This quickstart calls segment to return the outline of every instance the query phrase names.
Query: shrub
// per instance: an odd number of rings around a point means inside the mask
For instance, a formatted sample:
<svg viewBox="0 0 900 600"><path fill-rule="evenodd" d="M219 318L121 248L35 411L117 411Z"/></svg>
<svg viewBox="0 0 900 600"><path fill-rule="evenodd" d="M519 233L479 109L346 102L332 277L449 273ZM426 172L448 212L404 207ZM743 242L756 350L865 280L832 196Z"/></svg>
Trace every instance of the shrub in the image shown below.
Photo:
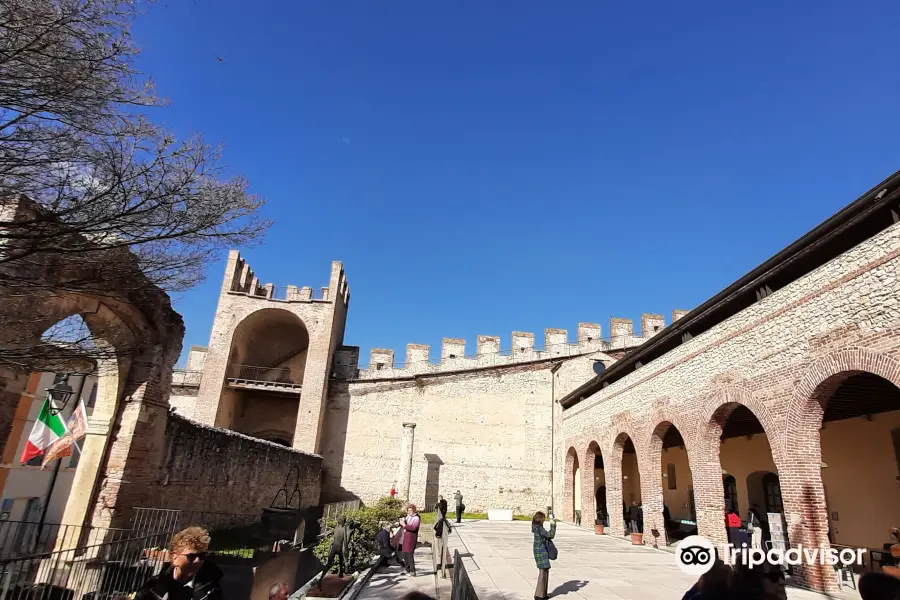
<svg viewBox="0 0 900 600"><path fill-rule="evenodd" d="M345 512L343 515L354 530L350 542L349 556L345 557L348 562L345 570L350 573L369 566L372 556L375 552L375 538L381 527L381 523L385 521L394 522L404 514L404 503L396 498L384 497L371 506ZM330 535L320 542L314 550L314 554L323 564L327 561L332 541ZM331 531L337 524L337 517L323 519L321 524L324 531Z"/></svg>

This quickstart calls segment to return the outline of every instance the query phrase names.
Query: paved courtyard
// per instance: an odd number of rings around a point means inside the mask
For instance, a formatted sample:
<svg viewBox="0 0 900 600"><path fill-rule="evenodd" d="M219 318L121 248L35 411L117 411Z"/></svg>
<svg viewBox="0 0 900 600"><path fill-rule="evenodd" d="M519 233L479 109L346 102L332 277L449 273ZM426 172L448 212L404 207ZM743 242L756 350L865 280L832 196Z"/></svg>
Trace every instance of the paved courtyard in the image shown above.
<svg viewBox="0 0 900 600"><path fill-rule="evenodd" d="M548 590L551 596L561 596L571 600L679 600L697 579L681 572L676 565L673 553L630 545L626 540L598 535L560 522L555 539L560 555L551 568ZM497 522L479 521L465 523L455 529L450 542L451 550L459 549L462 560L480 600L533 600L537 572L532 555L532 538L529 522ZM824 600L827 596L789 587L788 596L790 600ZM840 594L841 598L855 598L859 596Z"/></svg>

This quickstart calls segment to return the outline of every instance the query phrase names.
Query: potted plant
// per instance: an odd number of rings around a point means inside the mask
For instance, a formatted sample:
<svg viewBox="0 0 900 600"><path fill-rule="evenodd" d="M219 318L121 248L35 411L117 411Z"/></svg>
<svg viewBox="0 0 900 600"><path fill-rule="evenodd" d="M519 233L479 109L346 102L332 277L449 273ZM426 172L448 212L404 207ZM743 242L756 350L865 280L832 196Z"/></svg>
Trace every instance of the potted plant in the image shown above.
<svg viewBox="0 0 900 600"><path fill-rule="evenodd" d="M604 534L604 530L605 528L603 522L599 520L595 521L595 533L598 535L602 535Z"/></svg>
<svg viewBox="0 0 900 600"><path fill-rule="evenodd" d="M636 533L632 532L631 535L631 539L632 545L643 545L643 534L641 533Z"/></svg>

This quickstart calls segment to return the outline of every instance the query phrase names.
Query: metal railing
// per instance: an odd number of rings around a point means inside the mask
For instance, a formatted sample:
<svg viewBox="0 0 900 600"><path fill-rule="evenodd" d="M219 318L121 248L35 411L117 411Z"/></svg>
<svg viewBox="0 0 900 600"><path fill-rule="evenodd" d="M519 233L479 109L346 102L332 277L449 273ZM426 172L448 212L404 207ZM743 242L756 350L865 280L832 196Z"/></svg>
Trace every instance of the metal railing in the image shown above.
<svg viewBox="0 0 900 600"><path fill-rule="evenodd" d="M302 380L302 374L298 374L289 368L266 367L250 365L230 365L228 371L228 379L241 380L251 382L271 383L298 386Z"/></svg>
<svg viewBox="0 0 900 600"><path fill-rule="evenodd" d="M469 578L460 556L458 548L454 553L452 575L451 600L478 600L477 594Z"/></svg>
<svg viewBox="0 0 900 600"><path fill-rule="evenodd" d="M0 525L0 559L39 554L53 551L58 541L67 540L72 544L92 545L124 538L131 535L131 530L100 527L31 522L27 521L2 521Z"/></svg>
<svg viewBox="0 0 900 600"><path fill-rule="evenodd" d="M199 387L201 382L203 372L201 371L178 369L173 369L172 378L172 387Z"/></svg>
<svg viewBox="0 0 900 600"><path fill-rule="evenodd" d="M55 598L84 598L86 594L95 593L95 597L114 597L129 594L138 590L145 581L159 572L168 560L168 553L157 549L166 547L170 533L157 533L150 535L134 537L76 548L38 554L25 557L0 560L0 600L8 600L26 598L30 600L51 600Z"/></svg>

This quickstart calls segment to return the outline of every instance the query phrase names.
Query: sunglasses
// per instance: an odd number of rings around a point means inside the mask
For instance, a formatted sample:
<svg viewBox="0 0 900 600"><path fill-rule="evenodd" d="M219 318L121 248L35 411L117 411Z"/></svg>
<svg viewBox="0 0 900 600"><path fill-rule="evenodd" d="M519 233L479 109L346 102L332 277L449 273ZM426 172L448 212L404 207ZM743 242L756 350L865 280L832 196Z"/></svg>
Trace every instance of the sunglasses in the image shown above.
<svg viewBox="0 0 900 600"><path fill-rule="evenodd" d="M194 563L199 560L201 561L205 560L207 552L201 552L197 553L193 553L182 554L180 555L184 556L189 563Z"/></svg>

